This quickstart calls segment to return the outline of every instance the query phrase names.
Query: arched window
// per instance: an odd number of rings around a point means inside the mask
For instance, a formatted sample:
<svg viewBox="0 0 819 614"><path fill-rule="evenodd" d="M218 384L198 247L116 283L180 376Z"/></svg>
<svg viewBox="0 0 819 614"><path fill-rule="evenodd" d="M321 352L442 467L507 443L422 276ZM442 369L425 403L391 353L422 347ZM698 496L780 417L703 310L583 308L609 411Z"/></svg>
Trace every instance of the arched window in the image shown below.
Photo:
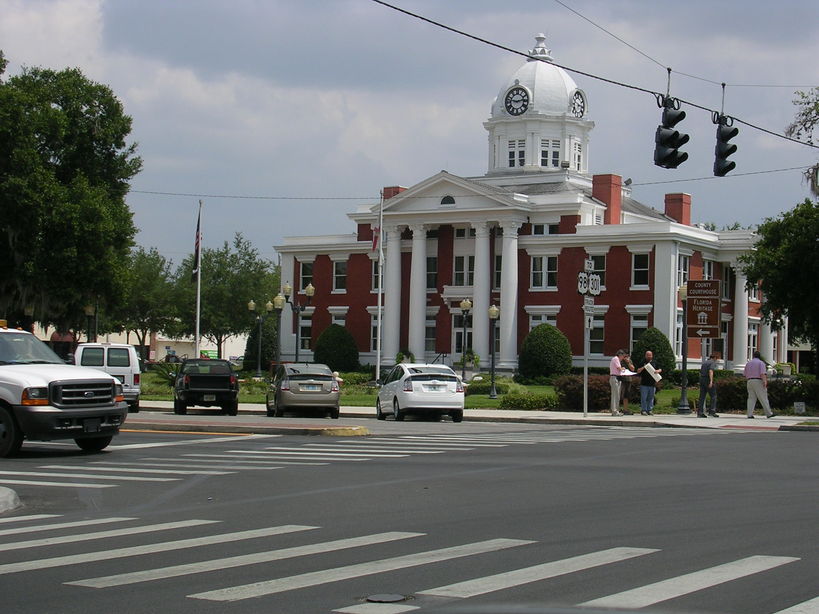
<svg viewBox="0 0 819 614"><path fill-rule="evenodd" d="M443 205L453 205L455 204L455 200L452 196L448 195L446 195L441 199L440 204Z"/></svg>

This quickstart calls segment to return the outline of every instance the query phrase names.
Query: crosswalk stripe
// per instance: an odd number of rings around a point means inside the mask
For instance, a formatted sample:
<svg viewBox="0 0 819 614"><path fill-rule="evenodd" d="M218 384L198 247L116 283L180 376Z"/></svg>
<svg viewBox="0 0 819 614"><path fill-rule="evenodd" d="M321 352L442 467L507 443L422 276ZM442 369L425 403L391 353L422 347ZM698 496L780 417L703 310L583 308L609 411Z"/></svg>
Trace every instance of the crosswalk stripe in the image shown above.
<svg viewBox="0 0 819 614"><path fill-rule="evenodd" d="M651 584L586 602L579 605L587 607L638 609L737 579L799 560L792 557L766 556L757 555Z"/></svg>
<svg viewBox="0 0 819 614"><path fill-rule="evenodd" d="M136 520L136 518L130 517L111 517L106 518L67 522L37 525L29 527L19 527L11 529L0 530L0 536L17 535L25 533L40 532L54 530L83 527Z"/></svg>
<svg viewBox="0 0 819 614"><path fill-rule="evenodd" d="M123 464L123 466L134 467L166 467L171 463L174 467L187 468L198 468L203 466L203 463L193 464L187 464L183 462L178 462L182 459L166 459L166 462L138 462ZM282 463L263 465L257 462L252 466L242 465L244 466L222 465L208 463L207 466L214 470L224 470L228 472L235 472L242 469L256 470L259 469L265 470L270 469L281 469L284 467L276 466ZM154 478L160 480L174 480L178 478Z"/></svg>
<svg viewBox="0 0 819 614"><path fill-rule="evenodd" d="M421 533L389 532L359 537L342 539L326 542L282 549L179 565L68 582L64 584L97 588L103 588L126 585L199 573L288 559L306 555L326 553L344 549L358 547L423 536Z"/></svg>
<svg viewBox="0 0 819 614"><path fill-rule="evenodd" d="M57 482L38 480L27 480L5 479L0 479L0 484L8 484L21 485L57 487L68 488L80 488L99 489L115 487L117 485L111 484L88 483L74 482Z"/></svg>
<svg viewBox="0 0 819 614"><path fill-rule="evenodd" d="M399 452L405 452L409 454L439 454L445 452L445 450L439 450L417 449L406 448L402 446L393 446L349 447L340 445L338 446L330 446L318 444L305 444L304 448L314 451L333 451L356 452L368 452L374 455L382 455L381 452L388 452L392 451Z"/></svg>
<svg viewBox="0 0 819 614"><path fill-rule="evenodd" d="M130 469L126 467L101 467L92 463L93 467L84 468L67 465L44 465L39 467L46 469L82 469L90 471L121 472L167 474L196 475L225 475L229 473L206 470L197 471L179 470L146 469L144 470Z"/></svg>
<svg viewBox="0 0 819 614"><path fill-rule="evenodd" d="M419 607L415 606L396 603L362 603L349 607L337 609L332 611L342 614L401 614L419 609Z"/></svg>
<svg viewBox="0 0 819 614"><path fill-rule="evenodd" d="M46 477L85 478L90 478L98 480L144 481L159 482L176 481L180 478L146 477L122 476L112 476L90 475L86 473L43 472L28 472L0 471L0 475L26 476L35 477Z"/></svg>
<svg viewBox="0 0 819 614"><path fill-rule="evenodd" d="M117 537L147 533L157 531L212 524L220 522L213 520L188 520L176 522L162 523L138 527L81 534L24 541L5 544L0 544L0 551L6 551L78 542L113 537Z"/></svg>
<svg viewBox="0 0 819 614"><path fill-rule="evenodd" d="M618 547L605 550L488 576L422 591L419 594L458 598L466 598L546 579L653 553L659 551L655 549Z"/></svg>
<svg viewBox="0 0 819 614"><path fill-rule="evenodd" d="M439 562L535 543L527 540L507 539L493 539L474 543L363 563L276 579L188 595L188 597L212 601L233 601L273 594L333 582Z"/></svg>
<svg viewBox="0 0 819 614"><path fill-rule="evenodd" d="M255 452L249 451L242 452L238 451L232 451L230 452L242 454L244 458L267 459L295 459L297 458L307 460L335 460L349 462L365 462L371 459L364 457L355 457L343 455L322 455L317 453L313 453L308 456L304 453L306 455L278 452L269 452L259 451Z"/></svg>
<svg viewBox="0 0 819 614"><path fill-rule="evenodd" d="M271 460L267 457L259 457L254 460L245 460L250 457L245 457L245 459L239 460L232 454L183 454L182 457L189 458L202 458L225 459L231 459L232 462L237 463L250 463L257 464L261 461L266 461ZM325 462L293 461L275 461L275 465L295 465L318 466L323 466L329 464ZM160 459L151 459L154 460L162 460Z"/></svg>
<svg viewBox="0 0 819 614"><path fill-rule="evenodd" d="M774 614L819 614L819 597L817 597L812 599L795 605Z"/></svg>
<svg viewBox="0 0 819 614"><path fill-rule="evenodd" d="M421 440L426 441L432 444L437 442L455 444L459 443L463 445L469 445L473 447L492 447L496 448L501 447L506 447L506 444L482 443L474 442L474 440L465 440L461 438L453 437L432 438L420 436L402 436L398 439L402 441L414 441Z"/></svg>
<svg viewBox="0 0 819 614"><path fill-rule="evenodd" d="M178 440L167 442L155 442L136 444L113 445L108 447L109 450L140 449L162 447L181 446L195 444L206 444L230 442L236 442L237 436L221 437L200 438L184 440ZM244 440L280 437L282 435L269 434L254 434L250 435L240 435Z"/></svg>
<svg viewBox="0 0 819 614"><path fill-rule="evenodd" d="M293 525L282 525L282 526L228 533L129 547L35 560L0 565L0 574L6 574L100 561L185 549L210 545L227 543L317 529L315 526Z"/></svg>
<svg viewBox="0 0 819 614"><path fill-rule="evenodd" d="M339 457L366 458L374 456L392 458L399 458L406 457L406 454L384 453L379 453L363 454L361 453L349 454L343 451L333 451L305 450L300 448L282 447L266 447L264 451L252 452L256 454L268 454L268 449L270 454L302 455L318 455L330 457ZM237 453L244 453L247 451L231 451Z"/></svg>
<svg viewBox="0 0 819 614"><path fill-rule="evenodd" d="M49 514L33 514L35 515L20 516L16 517L4 518L0 519L0 524L18 522L36 520L59 517L61 515Z"/></svg>

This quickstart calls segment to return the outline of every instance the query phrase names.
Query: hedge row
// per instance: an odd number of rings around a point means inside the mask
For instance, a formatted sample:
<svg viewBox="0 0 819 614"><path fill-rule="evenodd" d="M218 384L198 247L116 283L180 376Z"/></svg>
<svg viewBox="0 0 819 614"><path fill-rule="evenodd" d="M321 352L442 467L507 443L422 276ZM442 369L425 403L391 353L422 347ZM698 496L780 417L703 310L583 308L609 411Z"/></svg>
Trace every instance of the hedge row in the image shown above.
<svg viewBox="0 0 819 614"><path fill-rule="evenodd" d="M502 397L499 407L500 409L519 410L541 410L556 409L558 406L557 398L552 395L548 394L510 393Z"/></svg>

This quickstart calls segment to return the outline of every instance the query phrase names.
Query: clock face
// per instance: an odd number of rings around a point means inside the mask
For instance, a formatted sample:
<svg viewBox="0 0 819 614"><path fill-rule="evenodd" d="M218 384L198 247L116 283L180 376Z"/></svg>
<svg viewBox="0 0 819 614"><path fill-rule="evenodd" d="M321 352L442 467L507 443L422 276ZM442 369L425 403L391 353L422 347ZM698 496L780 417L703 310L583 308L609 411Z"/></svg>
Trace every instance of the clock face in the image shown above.
<svg viewBox="0 0 819 614"><path fill-rule="evenodd" d="M510 115L517 116L522 114L527 110L529 103L529 93L522 87L517 87L517 86L510 89L507 93L505 99L505 109Z"/></svg>
<svg viewBox="0 0 819 614"><path fill-rule="evenodd" d="M586 109L586 103L584 95L579 91L574 93L571 105L571 111L574 116L579 118L584 116Z"/></svg>

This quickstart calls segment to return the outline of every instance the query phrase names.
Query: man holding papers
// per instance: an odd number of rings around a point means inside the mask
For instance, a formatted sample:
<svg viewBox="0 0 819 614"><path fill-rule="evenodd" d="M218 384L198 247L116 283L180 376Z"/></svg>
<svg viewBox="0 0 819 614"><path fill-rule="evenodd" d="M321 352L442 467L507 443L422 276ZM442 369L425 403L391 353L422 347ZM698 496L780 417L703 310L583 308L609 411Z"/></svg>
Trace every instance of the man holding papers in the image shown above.
<svg viewBox="0 0 819 614"><path fill-rule="evenodd" d="M662 379L660 374L662 369L657 368L656 364L653 360L653 351L647 350L643 362L636 372L640 375L640 383L641 415L652 415L653 408L656 389L656 382Z"/></svg>

